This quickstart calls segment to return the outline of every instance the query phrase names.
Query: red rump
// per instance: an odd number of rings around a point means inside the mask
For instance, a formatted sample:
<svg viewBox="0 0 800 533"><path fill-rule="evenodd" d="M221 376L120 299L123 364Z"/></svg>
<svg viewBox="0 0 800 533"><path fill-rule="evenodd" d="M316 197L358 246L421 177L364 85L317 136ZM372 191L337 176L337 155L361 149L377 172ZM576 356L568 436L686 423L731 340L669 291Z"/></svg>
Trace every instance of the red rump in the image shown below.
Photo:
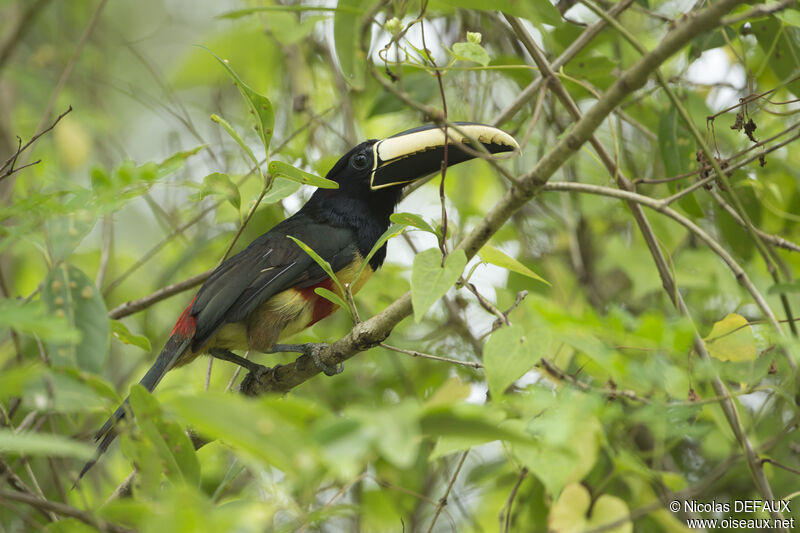
<svg viewBox="0 0 800 533"><path fill-rule="evenodd" d="M329 290L333 289L333 281L329 278L321 282L312 286L303 289L299 289L300 294L305 300L313 305L312 319L306 327L309 327L319 321L327 317L336 309L336 305L315 293L314 290L319 287Z"/></svg>
<svg viewBox="0 0 800 533"><path fill-rule="evenodd" d="M195 301L196 296L185 309L178 319L170 335L178 334L184 337L189 337L194 334L196 325L196 318L191 315L191 309Z"/></svg>

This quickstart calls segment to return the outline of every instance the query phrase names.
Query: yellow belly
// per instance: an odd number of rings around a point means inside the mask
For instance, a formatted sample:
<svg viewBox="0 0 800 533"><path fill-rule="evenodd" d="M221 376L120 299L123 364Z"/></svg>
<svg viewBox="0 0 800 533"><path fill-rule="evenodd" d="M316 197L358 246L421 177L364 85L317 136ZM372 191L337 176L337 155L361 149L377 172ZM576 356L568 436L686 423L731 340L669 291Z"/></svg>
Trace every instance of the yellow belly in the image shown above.
<svg viewBox="0 0 800 533"><path fill-rule="evenodd" d="M224 348L230 350L251 350L268 353L274 344L280 340L300 332L320 318L314 315L326 310L325 317L339 308L315 293L312 287L306 289L291 288L276 294L257 308L245 322L225 324L202 351L212 347ZM351 284L351 293L356 295L373 273L372 268L367 264L358 279L353 283L355 277L362 264L363 260L359 254L350 265L335 273L342 286ZM329 278L321 284L344 299L344 295Z"/></svg>

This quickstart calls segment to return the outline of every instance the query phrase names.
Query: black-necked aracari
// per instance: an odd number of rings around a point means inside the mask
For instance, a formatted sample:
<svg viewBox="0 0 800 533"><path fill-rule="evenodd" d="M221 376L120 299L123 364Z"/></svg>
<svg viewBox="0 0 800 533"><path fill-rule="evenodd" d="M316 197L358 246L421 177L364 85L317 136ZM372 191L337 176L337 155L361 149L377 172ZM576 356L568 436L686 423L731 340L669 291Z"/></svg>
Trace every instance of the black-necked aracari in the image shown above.
<svg viewBox="0 0 800 533"><path fill-rule="evenodd" d="M178 319L161 353L139 383L152 392L169 369L187 364L204 353L252 368L255 364L233 354L231 350L247 350L266 353L279 351L278 341L310 326L334 312L336 305L314 292L316 287L337 290L322 268L288 236L301 240L328 262L342 283L350 283L367 255L390 224L390 216L400 200L404 185L440 170L447 140L447 166L474 158L478 152L473 148L464 151L461 146L469 146L471 137L492 154L517 150L519 146L509 134L491 126L474 123L455 123L466 136L449 127L446 134L439 126L423 126L380 140L366 140L340 158L325 177L338 183L337 189L317 189L300 210L256 239L242 251L230 257L216 268ZM98 456L104 452L116 436L114 425L126 414L123 404L97 433ZM372 273L383 264L386 254L386 243L373 256L350 291L357 292ZM96 461L91 461L82 469L81 478Z"/></svg>

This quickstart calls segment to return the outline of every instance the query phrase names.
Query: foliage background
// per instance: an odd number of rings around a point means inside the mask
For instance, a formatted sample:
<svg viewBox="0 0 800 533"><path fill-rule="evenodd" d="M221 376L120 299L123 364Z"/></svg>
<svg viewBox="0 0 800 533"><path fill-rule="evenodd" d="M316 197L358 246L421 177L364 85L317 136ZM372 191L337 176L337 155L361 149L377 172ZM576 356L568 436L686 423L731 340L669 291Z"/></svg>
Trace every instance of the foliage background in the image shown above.
<svg viewBox="0 0 800 533"><path fill-rule="evenodd" d="M460 282L419 320L405 319L386 341L393 346L449 359L442 361L376 347L353 358L336 378L314 377L287 394L249 398L226 392L243 377L228 365L197 363L169 374L154 396L132 388L136 420L78 488L70 488L84 460L92 455L91 435L148 367L190 295L182 291L130 313L119 306L201 274L298 208L313 189L280 178L259 204L264 181L241 148L210 115L227 119L260 161L267 155L242 96L211 52L226 60L248 85L271 100L276 118L268 157L322 176L351 145L426 123L447 102L447 119L495 123L519 139L523 154L500 165L512 176L523 177L569 134L577 118L562 104L567 93L585 114L642 55L621 30L650 50L713 2L643 0L600 4L601 11L617 10L620 29L606 25L540 90L538 69L525 40L531 37L551 63L599 19L585 3L495 1L517 23L473 0L431 0L423 14L417 1L342 0L323 9L266 3L2 0L0 9L0 163L68 108L73 110L0 173L0 420L0 527L4 531L239 530L488 531L683 530L688 519L715 514L667 507L673 499L730 504L717 518L770 516L734 510L734 500L785 498L796 508L798 464L796 382L798 348L791 306L797 307L800 229L796 141L800 13L793 2L732 6L723 29L697 33L661 65L664 85L653 75L593 132L607 157L588 144L558 167L551 182L584 184L582 190L540 190L492 236L491 245L470 261ZM397 210L423 216L390 242L388 263L355 299L362 318L372 317L414 286L412 273L431 276L420 258L436 252L442 218L439 191L431 183L410 194ZM475 228L512 184L484 160L448 168L445 186L449 250ZM622 175L635 182L636 202L667 198L645 212L676 288L664 283L631 205L615 197ZM298 342L338 340L353 326L347 313L341 312L298 336ZM746 162L722 182L714 178L702 141L725 168ZM195 453L182 429L188 425L211 441ZM268 364L292 362L292 356L251 356ZM125 495L111 495L136 465ZM689 228L662 213L668 208L694 224ZM683 110L700 133L699 141L682 119Z"/></svg>

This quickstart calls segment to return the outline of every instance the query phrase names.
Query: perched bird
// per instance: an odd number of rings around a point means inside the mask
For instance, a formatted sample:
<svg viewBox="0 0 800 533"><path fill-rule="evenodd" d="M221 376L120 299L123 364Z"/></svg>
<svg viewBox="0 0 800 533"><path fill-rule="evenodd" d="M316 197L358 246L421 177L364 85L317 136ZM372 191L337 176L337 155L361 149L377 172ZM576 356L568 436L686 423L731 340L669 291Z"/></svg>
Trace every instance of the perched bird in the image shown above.
<svg viewBox="0 0 800 533"><path fill-rule="evenodd" d="M474 158L478 153L473 146L465 151L461 146L469 146L471 136L491 154L518 150L519 146L509 134L491 126L473 123L455 123L468 137L449 127L447 134L438 126L423 126L380 140L366 140L340 158L325 177L339 184L337 189L318 189L300 210L256 239L245 249L229 258L216 268L178 319L161 353L139 383L152 392L169 369L187 364L203 353L239 364L250 369L259 366L235 354L231 350L247 350L268 353L279 351L297 351L297 347L277 344L279 340L301 331L331 314L337 307L314 291L318 287L335 290L333 282L324 271L290 236L306 244L330 265L342 283L351 283L370 251L391 223L389 218L399 201L404 185L440 170L444 156L447 137L447 166ZM85 465L78 478L84 475L116 437L115 424L126 415L124 403L94 436L99 442L96 458ZM371 258L350 291L357 292L372 273L383 264L386 254L386 243ZM316 358L315 363L329 376L336 372Z"/></svg>

